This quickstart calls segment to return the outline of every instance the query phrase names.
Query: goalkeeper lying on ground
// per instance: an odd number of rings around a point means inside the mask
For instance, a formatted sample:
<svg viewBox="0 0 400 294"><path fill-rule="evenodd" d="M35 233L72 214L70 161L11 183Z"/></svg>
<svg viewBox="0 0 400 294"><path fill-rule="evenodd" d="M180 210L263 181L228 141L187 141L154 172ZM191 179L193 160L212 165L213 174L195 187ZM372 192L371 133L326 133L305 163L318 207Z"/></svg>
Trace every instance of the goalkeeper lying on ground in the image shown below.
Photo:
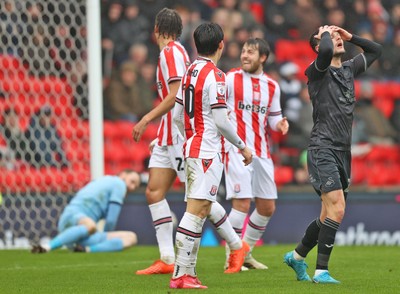
<svg viewBox="0 0 400 294"><path fill-rule="evenodd" d="M121 209L124 200L128 192L133 192L140 184L140 176L137 172L130 170L124 170L117 176L103 176L89 183L80 190L65 208L59 220L58 225L59 234L47 244L33 245L31 253L45 253L59 248L65 245L70 249L81 252L102 252L119 251L125 248L131 247L137 243L137 238L135 233L128 231L114 231ZM96 225L100 219L105 219L104 232L98 232Z"/></svg>

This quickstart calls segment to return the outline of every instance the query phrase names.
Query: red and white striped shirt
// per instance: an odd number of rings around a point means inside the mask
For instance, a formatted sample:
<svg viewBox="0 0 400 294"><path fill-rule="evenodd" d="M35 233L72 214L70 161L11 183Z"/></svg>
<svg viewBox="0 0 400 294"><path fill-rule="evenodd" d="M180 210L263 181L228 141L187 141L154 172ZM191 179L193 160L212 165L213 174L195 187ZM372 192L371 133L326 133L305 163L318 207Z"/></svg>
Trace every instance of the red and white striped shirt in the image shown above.
<svg viewBox="0 0 400 294"><path fill-rule="evenodd" d="M280 102L280 88L277 82L266 75L264 72L258 75L248 73L240 69L234 69L228 72L226 80L227 84L227 102L230 120L235 127L237 132L240 137L253 152L253 154L259 157L270 157L267 132L267 122L271 123L272 117L278 117L282 118L282 114Z"/></svg>
<svg viewBox="0 0 400 294"><path fill-rule="evenodd" d="M185 134L184 153L185 157L208 159L214 158L219 153L224 152L224 139L219 132L212 115L212 109L219 108L226 108L226 95L225 74L209 59L200 57L192 63L182 79L181 87L177 93L176 102L182 104L184 109L184 122Z"/></svg>
<svg viewBox="0 0 400 294"><path fill-rule="evenodd" d="M158 95L162 101L170 92L168 83L175 81L180 81L190 63L188 55L184 47L178 41L170 41L166 47L164 47L160 53L156 74ZM161 117L161 120L158 131L158 145L162 146L171 145L177 142L177 136L179 136L179 132L172 120L173 109Z"/></svg>

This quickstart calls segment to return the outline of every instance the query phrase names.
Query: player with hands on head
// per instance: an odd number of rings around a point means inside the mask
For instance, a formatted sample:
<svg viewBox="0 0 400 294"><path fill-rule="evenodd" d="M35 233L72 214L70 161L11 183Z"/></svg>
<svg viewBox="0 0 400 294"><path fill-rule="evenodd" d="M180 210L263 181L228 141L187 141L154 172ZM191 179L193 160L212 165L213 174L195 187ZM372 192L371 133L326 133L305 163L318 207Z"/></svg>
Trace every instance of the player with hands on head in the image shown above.
<svg viewBox="0 0 400 294"><path fill-rule="evenodd" d="M252 164L245 167L241 167L240 156L237 148L233 147L229 150L225 163L225 178L227 194L227 199L232 201L232 209L229 215L229 220L237 233L241 238L244 223L250 209L251 200L254 199L256 207L250 216L243 240L250 245L251 251L262 236L269 221L275 210L275 201L277 197L277 190L274 178L274 168L269 149L267 130L268 126L284 135L288 133L289 125L286 117L282 117L280 101L280 88L278 83L264 73L263 66L267 60L270 53L270 46L264 39L252 38L245 42L240 55L241 67L231 70L227 75L227 103L230 119L239 135L243 139L254 155ZM246 257L244 266L250 269L267 269L268 267L254 259L250 252Z"/></svg>
<svg viewBox="0 0 400 294"><path fill-rule="evenodd" d="M328 270L328 265L334 244L336 233L344 217L351 176L351 136L355 101L354 79L368 68L382 54L382 45L352 34L340 27L324 25L310 37L310 45L317 54L317 58L310 64L305 73L308 79L308 89L313 107L313 120L314 124L307 153L307 164L310 182L322 201L320 215L309 224L301 241L294 250L284 255L284 262L294 270L299 281L312 281L306 271L307 266L304 260L309 252L316 246L318 248L315 274L312 279L313 283L336 284L341 283L332 277ZM344 44L345 40L359 47L364 51L349 60L342 62L341 58L345 52Z"/></svg>
<svg viewBox="0 0 400 294"><path fill-rule="evenodd" d="M211 211L212 203L216 202L216 197L223 170L224 140L228 140L239 149L244 158L243 162L246 166L252 162L252 152L236 133L227 116L225 74L216 65L221 56L224 46L224 35L220 26L214 23L203 23L196 28L193 35L198 54L198 58L191 64L182 79L181 87L177 94L174 112L174 121L185 138L184 149L186 178L185 197L187 203L186 210L178 226L176 236L176 256L174 272L170 284L170 288L191 288L202 289L207 288L197 279L196 265L204 221ZM239 271L249 250L248 243L242 242L241 247L231 253L229 260L230 265L224 273L233 273Z"/></svg>
<svg viewBox="0 0 400 294"><path fill-rule="evenodd" d="M60 217L58 224L58 228L59 234L48 243L41 245L34 245L31 250L32 253L45 253L59 248L65 245L69 248L77 252L105 252L120 251L125 248L131 247L137 243L137 237L135 233L128 231L114 231L117 223L124 200L128 192L132 192L140 186L140 175L136 172L132 170L124 170L117 176L104 176L92 181L82 188L78 192L64 209ZM104 231L102 232L97 231L97 223L103 219L105 220Z"/></svg>

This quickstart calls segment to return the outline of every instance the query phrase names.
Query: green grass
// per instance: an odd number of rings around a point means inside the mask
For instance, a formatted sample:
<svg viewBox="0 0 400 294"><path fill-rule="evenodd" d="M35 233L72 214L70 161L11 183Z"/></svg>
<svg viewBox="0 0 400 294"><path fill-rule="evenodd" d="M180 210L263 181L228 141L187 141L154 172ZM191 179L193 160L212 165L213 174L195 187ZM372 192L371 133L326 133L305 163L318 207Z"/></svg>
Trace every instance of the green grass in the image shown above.
<svg viewBox="0 0 400 294"><path fill-rule="evenodd" d="M391 293L400 293L400 248L375 246L361 247L335 247L330 264L330 271L333 277L341 281L341 285L319 285L308 282L297 282L293 271L283 263L283 254L292 249L294 245L281 245L256 247L253 255L259 260L269 266L269 270L259 271L255 270L229 275L223 273L223 267L225 255L223 247L212 248L202 247L199 254L197 270L200 280L210 288L202 291L208 293L316 293L320 294L337 293ZM90 254L72 253L65 250L59 250L47 254L35 255L23 250L0 250L0 293L148 293L189 293L195 290L172 290L168 288L170 275L146 276L135 276L135 271L146 267L158 257L158 248L139 246L119 253ZM307 258L309 266L308 273L312 276L314 271L315 257L315 249Z"/></svg>

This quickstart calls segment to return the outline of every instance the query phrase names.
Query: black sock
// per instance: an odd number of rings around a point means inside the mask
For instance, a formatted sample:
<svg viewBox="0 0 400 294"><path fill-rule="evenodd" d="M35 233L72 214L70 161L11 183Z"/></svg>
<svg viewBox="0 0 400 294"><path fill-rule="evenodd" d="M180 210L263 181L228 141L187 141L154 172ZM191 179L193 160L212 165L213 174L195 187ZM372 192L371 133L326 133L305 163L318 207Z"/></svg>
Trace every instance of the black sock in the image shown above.
<svg viewBox="0 0 400 294"><path fill-rule="evenodd" d="M326 218L321 227L318 239L319 240L318 245L318 250L316 270L328 270L328 265L330 256L334 245L335 237L337 231L339 227L340 223L334 221L329 218Z"/></svg>
<svg viewBox="0 0 400 294"><path fill-rule="evenodd" d="M301 241L297 246L295 250L299 255L305 258L310 251L315 247L318 242L318 236L320 231L321 225L319 218L317 218L317 219L311 222L307 228L303 237Z"/></svg>

